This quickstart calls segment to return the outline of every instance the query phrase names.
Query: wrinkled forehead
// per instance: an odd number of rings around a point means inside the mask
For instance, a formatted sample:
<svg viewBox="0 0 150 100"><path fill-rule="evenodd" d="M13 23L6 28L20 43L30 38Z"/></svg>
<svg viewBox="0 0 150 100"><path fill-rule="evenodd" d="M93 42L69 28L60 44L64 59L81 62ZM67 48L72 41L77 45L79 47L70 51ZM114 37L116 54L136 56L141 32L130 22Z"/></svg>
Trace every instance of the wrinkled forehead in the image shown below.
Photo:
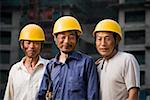
<svg viewBox="0 0 150 100"><path fill-rule="evenodd" d="M56 37L59 35L63 35L67 36L72 35L73 36L77 36L77 31L63 31L65 32L61 32L56 35Z"/></svg>
<svg viewBox="0 0 150 100"><path fill-rule="evenodd" d="M32 42L37 43L35 42L39 43L42 43L44 41L40 41L30 40L21 40L21 42Z"/></svg>
<svg viewBox="0 0 150 100"><path fill-rule="evenodd" d="M96 37L102 37L109 36L113 36L113 32L105 31L103 32L98 32L96 33Z"/></svg>
<svg viewBox="0 0 150 100"><path fill-rule="evenodd" d="M65 32L61 32L57 34L62 34L66 35L70 34L73 35L77 35L77 31L63 31Z"/></svg>

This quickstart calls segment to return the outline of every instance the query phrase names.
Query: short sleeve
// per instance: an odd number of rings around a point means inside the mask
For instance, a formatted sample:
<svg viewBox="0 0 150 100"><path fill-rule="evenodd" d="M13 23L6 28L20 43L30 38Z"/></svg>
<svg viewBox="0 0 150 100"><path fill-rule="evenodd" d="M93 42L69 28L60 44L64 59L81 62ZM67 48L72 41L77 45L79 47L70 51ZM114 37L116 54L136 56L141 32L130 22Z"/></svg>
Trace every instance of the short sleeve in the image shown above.
<svg viewBox="0 0 150 100"><path fill-rule="evenodd" d="M125 82L127 89L128 90L133 87L137 87L140 88L140 69L139 65L137 61L133 55L129 55L128 59L126 59L125 70L125 78L124 76Z"/></svg>

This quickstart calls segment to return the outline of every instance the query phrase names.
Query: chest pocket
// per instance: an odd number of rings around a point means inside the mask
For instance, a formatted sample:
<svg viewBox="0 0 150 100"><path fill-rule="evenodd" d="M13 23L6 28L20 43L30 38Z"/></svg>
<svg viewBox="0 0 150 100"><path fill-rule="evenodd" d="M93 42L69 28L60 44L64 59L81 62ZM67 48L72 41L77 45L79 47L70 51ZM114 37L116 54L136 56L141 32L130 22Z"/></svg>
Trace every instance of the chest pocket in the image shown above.
<svg viewBox="0 0 150 100"><path fill-rule="evenodd" d="M83 70L81 66L77 66L74 68L73 66L72 70L69 70L68 80L69 78L68 82L69 80L68 85L69 85L68 88L69 86L69 91L74 92L79 92L83 89L84 83L83 79L84 75L83 74Z"/></svg>
<svg viewBox="0 0 150 100"><path fill-rule="evenodd" d="M81 79L75 79L72 77L69 82L69 90L73 92L78 92L82 89L82 85L81 87L82 83Z"/></svg>
<svg viewBox="0 0 150 100"><path fill-rule="evenodd" d="M69 86L69 90L68 91L70 92L68 92L70 96L70 100L80 100L78 99L83 100L86 98L86 85L84 84L85 82L81 79L83 78L77 78L71 77L68 86L69 84L68 88Z"/></svg>

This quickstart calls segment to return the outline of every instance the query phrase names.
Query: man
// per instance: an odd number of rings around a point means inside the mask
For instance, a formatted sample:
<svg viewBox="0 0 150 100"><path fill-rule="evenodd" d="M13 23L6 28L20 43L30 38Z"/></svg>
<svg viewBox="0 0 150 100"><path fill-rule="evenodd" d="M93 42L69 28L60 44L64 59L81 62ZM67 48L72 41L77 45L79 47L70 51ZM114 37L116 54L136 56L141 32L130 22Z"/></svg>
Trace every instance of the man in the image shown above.
<svg viewBox="0 0 150 100"><path fill-rule="evenodd" d="M99 75L100 81L100 90L101 100L138 100L138 93L140 86L140 70L139 65L137 61L134 56L128 53L118 51L118 47L119 43L122 39L122 34L120 25L115 21L110 19L105 19L101 21L100 21L95 28L93 35L95 38L96 46L97 50L102 57L102 60L99 61L99 65L97 67Z"/></svg>
<svg viewBox="0 0 150 100"><path fill-rule="evenodd" d="M42 48L43 43L45 40L44 32L41 27L35 24L28 24L22 29L19 37L20 45L24 53L25 57L19 62L13 65L9 73L9 76L7 85L5 93L4 100L35 100L42 77L42 76L44 72L44 68L48 62L49 61L40 57L40 53Z"/></svg>
<svg viewBox="0 0 150 100"><path fill-rule="evenodd" d="M39 100L44 100L45 95L47 90L48 90L48 83L52 83L50 85L50 91L52 91L52 99L55 100L99 100L98 95L98 81L96 69L94 62L94 61L91 57L80 52L75 51L75 48L78 40L82 32L79 22L73 17L69 16L64 16L60 18L59 18L54 25L53 34L55 41L56 44L59 50L59 52L56 56L56 57L51 60L46 68L43 78L38 97Z"/></svg>

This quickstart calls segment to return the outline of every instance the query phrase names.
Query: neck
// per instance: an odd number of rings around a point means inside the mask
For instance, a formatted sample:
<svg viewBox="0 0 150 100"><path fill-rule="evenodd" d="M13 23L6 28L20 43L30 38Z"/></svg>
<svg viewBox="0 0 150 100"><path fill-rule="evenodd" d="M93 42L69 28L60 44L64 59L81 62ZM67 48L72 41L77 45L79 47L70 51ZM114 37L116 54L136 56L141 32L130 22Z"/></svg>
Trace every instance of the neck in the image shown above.
<svg viewBox="0 0 150 100"><path fill-rule="evenodd" d="M37 63L39 59L39 56L38 56L34 58L28 57L27 56L24 62L25 66L27 66L33 68L34 68Z"/></svg>
<svg viewBox="0 0 150 100"><path fill-rule="evenodd" d="M112 53L108 56L104 57L105 60L109 60L110 59L118 53L116 52L118 52L115 48Z"/></svg>
<svg viewBox="0 0 150 100"><path fill-rule="evenodd" d="M68 54L61 52L59 58L59 62L65 63L66 59L68 58Z"/></svg>

